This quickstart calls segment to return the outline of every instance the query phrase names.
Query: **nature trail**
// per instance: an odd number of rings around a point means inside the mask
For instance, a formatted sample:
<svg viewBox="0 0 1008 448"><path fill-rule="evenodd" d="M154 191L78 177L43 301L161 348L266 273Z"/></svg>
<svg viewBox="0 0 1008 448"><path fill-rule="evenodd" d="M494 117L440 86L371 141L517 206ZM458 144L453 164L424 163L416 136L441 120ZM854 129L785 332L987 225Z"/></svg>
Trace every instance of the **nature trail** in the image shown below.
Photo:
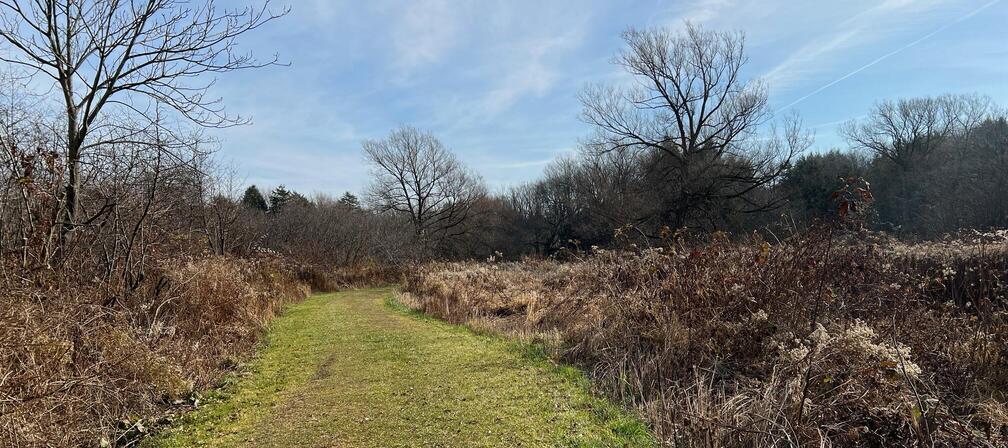
<svg viewBox="0 0 1008 448"><path fill-rule="evenodd" d="M366 289L317 296L293 306L272 324L263 349L243 372L207 397L207 403L144 445L155 447L213 446L218 447L558 447L632 447L653 445L653 438L641 421L591 393L589 383L578 370L549 363L535 348L416 315L393 303L393 289Z"/></svg>

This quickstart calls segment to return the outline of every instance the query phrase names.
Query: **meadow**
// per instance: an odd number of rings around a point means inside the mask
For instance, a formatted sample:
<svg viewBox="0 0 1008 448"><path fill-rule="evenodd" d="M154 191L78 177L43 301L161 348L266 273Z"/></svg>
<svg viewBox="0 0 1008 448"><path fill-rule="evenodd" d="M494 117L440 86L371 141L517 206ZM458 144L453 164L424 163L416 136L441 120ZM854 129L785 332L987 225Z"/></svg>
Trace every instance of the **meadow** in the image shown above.
<svg viewBox="0 0 1008 448"><path fill-rule="evenodd" d="M636 17L600 13L592 37L556 24L528 30L540 13L489 14L481 8L379 7L328 7L329 2L294 2L321 28L363 34L319 42L288 5L262 0L248 6L197 0L0 0L0 446L31 447L244 444L327 446L415 446L426 435L437 446L652 446L723 447L774 446L1008 446L1008 230L1008 170L1008 109L996 70L955 70L952 83L932 60L884 72L886 58L937 43L939 32L968 19L999 24L994 0L887 53L873 39L862 39L872 52L846 59L833 55L870 29L891 31L891 26L865 22L855 28L819 3L812 7L841 32L819 49L783 49L802 40L759 37L752 53L744 30L691 21L667 22L650 9ZM803 94L778 71L809 55L858 68ZM944 18L954 5L905 2L853 5L851 20L919 14ZM481 33L512 32L492 44L435 28L458 12ZM444 62L409 53L428 34L444 40ZM1004 36L992 35L947 46L960 56L983 52ZM893 82L872 91L847 84L878 71ZM310 57L296 64L267 48L297 35L291 54ZM727 9L773 11L771 7L709 1ZM220 131L250 125L257 109L267 122L247 132ZM400 62L414 60L426 74L406 77ZM407 53L385 57L376 50L388 40ZM462 54L493 58L494 65L468 66ZM243 110L231 110L221 92L238 93ZM399 11L412 26L389 23L384 14ZM358 16L381 13L382 27L367 25ZM829 88L835 99L812 106L812 99ZM818 69L795 66L802 78Z"/></svg>
<svg viewBox="0 0 1008 448"><path fill-rule="evenodd" d="M681 238L656 247L571 254L568 261L542 260L433 263L406 275L404 303L446 320L540 344L555 358L584 367L604 392L627 403L645 415L667 446L972 446L1003 445L1008 437L1008 407L1004 405L1008 381L1008 314L1005 309L1008 238L1005 232L975 233L938 241L908 245L876 233L834 234L830 231L813 231L772 243L759 238L738 242L716 235L702 240Z"/></svg>

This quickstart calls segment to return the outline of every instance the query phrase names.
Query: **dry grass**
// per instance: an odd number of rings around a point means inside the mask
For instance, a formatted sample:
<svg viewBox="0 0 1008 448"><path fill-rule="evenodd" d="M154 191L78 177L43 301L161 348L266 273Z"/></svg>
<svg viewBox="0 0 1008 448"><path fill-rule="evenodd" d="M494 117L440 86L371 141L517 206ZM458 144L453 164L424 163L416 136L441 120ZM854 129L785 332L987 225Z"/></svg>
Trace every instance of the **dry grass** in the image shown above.
<svg viewBox="0 0 1008 448"><path fill-rule="evenodd" d="M823 230L772 245L757 239L741 244L716 236L704 243L675 243L661 249L595 252L568 262L543 261L431 264L408 276L405 285L411 306L448 320L543 342L556 356L586 367L605 390L642 410L668 446L745 446L790 445L812 446L1005 445L1008 441L1008 320L1005 308L1008 274L1008 243L1004 234L990 234L911 246L868 235L832 236Z"/></svg>
<svg viewBox="0 0 1008 448"><path fill-rule="evenodd" d="M310 291L301 271L277 259L265 257L251 260L219 257L175 259L164 263L134 293L113 298L84 282L73 288L40 287L59 283L54 280L12 287L5 292L0 313L0 445L5 446L127 446L143 435L151 424L174 406L190 404L199 396L194 392L216 384L224 374L251 352L265 324L288 302L306 297Z"/></svg>
<svg viewBox="0 0 1008 448"><path fill-rule="evenodd" d="M341 266L330 269L325 269L312 265L302 265L299 270L299 279L311 286L314 291L334 291L372 287L386 286L398 283L402 277L402 272L398 267L376 263L371 260L362 264Z"/></svg>

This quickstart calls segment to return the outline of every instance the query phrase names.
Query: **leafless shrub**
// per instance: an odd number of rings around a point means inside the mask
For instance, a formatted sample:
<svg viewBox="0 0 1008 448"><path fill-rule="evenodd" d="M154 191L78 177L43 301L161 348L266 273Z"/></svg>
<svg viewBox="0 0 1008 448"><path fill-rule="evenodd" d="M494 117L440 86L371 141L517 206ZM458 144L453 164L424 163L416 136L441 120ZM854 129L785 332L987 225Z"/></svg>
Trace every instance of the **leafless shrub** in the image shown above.
<svg viewBox="0 0 1008 448"><path fill-rule="evenodd" d="M669 446L840 445L1003 444L1008 424L1004 417L1006 314L1003 301L1008 266L1008 243L993 235L984 244L946 242L961 249L953 252L928 245L911 246L860 232L838 235L828 258L826 232L811 232L774 245L759 240L737 243L716 234L707 242L676 240L666 247L635 251L596 250L567 262L541 261L434 264L406 277L405 289L412 306L429 314L546 343L557 357L585 366L609 393L639 407ZM984 271L964 283L953 265ZM817 305L820 278L826 282L821 303ZM955 298L967 294L972 302Z"/></svg>
<svg viewBox="0 0 1008 448"><path fill-rule="evenodd" d="M74 291L28 287L5 291L0 317L0 443L6 446L95 446L103 439L120 446L131 442L175 405L192 403L195 392L215 385L222 375L250 353L265 325L284 303L304 297L310 288L298 279L296 269L277 259L186 258L163 261L143 285L144 293L112 305L104 304L100 288L85 286ZM134 418L124 425L122 418Z"/></svg>

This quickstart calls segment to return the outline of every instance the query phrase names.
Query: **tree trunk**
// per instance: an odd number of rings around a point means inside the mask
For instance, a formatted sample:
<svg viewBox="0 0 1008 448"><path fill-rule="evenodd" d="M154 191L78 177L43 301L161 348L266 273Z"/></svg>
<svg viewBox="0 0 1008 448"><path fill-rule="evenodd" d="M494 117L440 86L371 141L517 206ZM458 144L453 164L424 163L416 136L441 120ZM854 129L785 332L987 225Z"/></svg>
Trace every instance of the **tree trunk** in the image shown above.
<svg viewBox="0 0 1008 448"><path fill-rule="evenodd" d="M68 165L68 177L66 185L62 229L60 238L61 246L65 245L68 239L69 235L75 228L77 221L79 209L79 192L81 187L80 168L81 164L80 157L80 149L83 144L74 131L69 132Z"/></svg>

